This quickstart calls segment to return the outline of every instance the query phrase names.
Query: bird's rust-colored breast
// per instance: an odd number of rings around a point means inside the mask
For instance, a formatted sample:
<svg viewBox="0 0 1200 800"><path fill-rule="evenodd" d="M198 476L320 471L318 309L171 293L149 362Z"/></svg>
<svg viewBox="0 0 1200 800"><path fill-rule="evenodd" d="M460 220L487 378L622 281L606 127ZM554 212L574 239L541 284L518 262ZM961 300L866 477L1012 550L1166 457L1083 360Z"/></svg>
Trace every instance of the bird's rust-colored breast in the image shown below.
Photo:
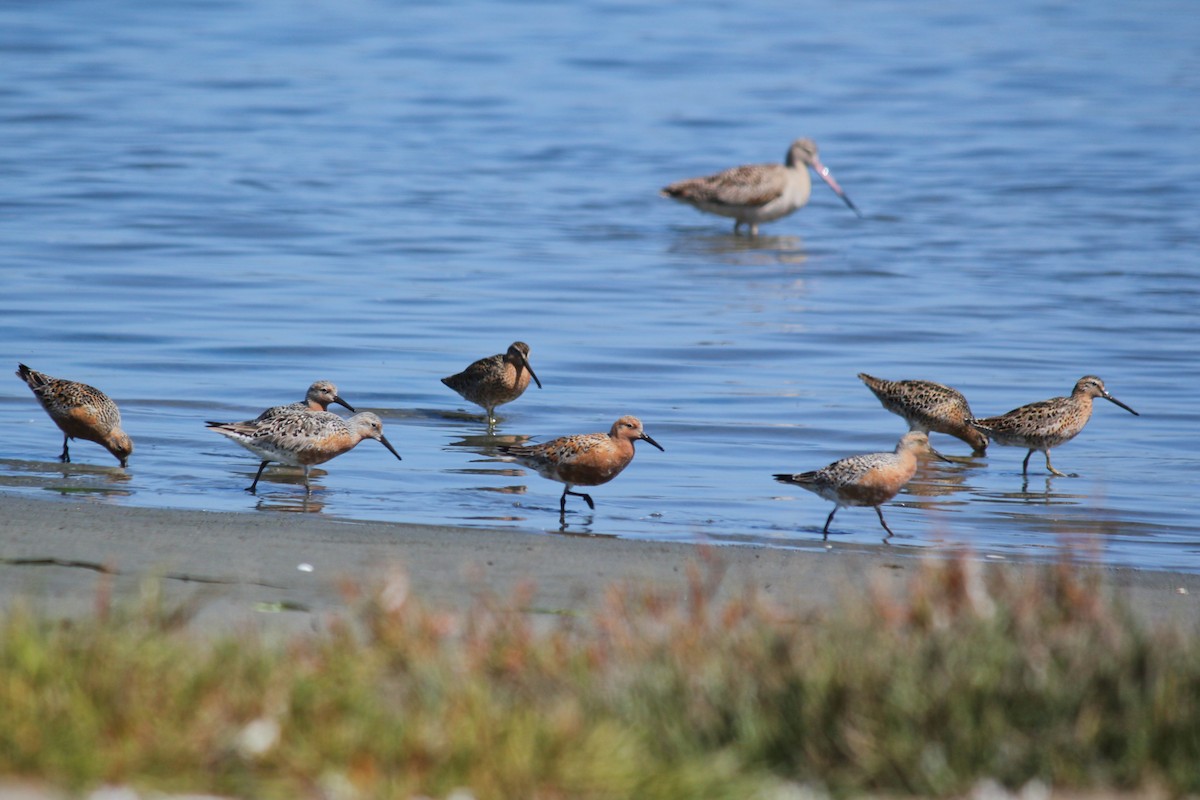
<svg viewBox="0 0 1200 800"><path fill-rule="evenodd" d="M902 464L873 467L853 482L838 487L838 494L842 502L847 505L874 506L879 505L894 497L915 472L904 469Z"/></svg>

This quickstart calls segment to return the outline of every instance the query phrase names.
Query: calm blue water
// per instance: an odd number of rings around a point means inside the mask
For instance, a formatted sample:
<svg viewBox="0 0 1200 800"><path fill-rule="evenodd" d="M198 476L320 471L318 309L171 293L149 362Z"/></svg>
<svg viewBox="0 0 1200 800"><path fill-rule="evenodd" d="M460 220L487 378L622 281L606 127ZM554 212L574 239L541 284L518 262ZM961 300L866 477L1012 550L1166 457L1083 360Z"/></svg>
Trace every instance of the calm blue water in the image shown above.
<svg viewBox="0 0 1200 800"><path fill-rule="evenodd" d="M1053 558L1067 547L1109 564L1200 571L1196 390L1200 368L1200 19L1191 3L918 3L410 3L243 0L90 3L49 1L0 5L0 361L98 385L118 401L137 447L127 473L97 446L77 441L71 466L55 462L62 438L16 377L0 381L0 511L5 494L68 495L72 501L488 526L556 532L559 486L492 459L482 424L438 379L521 338L544 385L502 410L501 437L604 431L618 415L636 413L667 452L644 447L624 476L594 491L595 514L572 500L567 532L817 549L828 503L770 480L771 473L816 468L847 454L891 449L904 427L855 378L857 372L941 381L961 388L981 416L1066 392L1083 373L1098 373L1139 418L1101 400L1085 433L1054 453L1055 466L1083 477L1047 479L1041 464L1023 482L1020 449L998 448L965 464L929 466L886 512L900 549ZM372 441L328 464L307 504L295 472L271 470L257 497L243 492L258 464L253 456L203 428L204 419L240 419L299 397L315 378L331 378L354 406L379 411L403 463ZM859 220L819 183L810 206L750 239L731 236L732 224L656 196L662 184L743 162L777 161L801 134L819 141L824 161L867 217ZM834 547L876 542L882 533L870 509L848 509L834 520ZM966 454L958 440L934 436L942 452Z"/></svg>

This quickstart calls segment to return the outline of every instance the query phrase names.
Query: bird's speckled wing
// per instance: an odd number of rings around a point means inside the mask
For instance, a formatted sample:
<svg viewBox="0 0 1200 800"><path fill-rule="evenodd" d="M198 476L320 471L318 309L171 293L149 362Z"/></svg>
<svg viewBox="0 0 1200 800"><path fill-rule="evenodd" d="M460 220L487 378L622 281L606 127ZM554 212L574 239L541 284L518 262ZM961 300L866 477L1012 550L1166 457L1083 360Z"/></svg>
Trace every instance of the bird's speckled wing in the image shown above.
<svg viewBox="0 0 1200 800"><path fill-rule="evenodd" d="M755 164L734 167L712 175L680 181L665 188L664 192L670 196L683 201L736 206L762 206L779 197L787 186L787 168L779 164Z"/></svg>
<svg viewBox="0 0 1200 800"><path fill-rule="evenodd" d="M1011 434L1048 433L1054 431L1070 422L1070 415L1064 414L1064 407L1070 407L1070 398L1058 397L1029 404L999 416L976 420L976 425L1000 435Z"/></svg>
<svg viewBox="0 0 1200 800"><path fill-rule="evenodd" d="M541 464L553 466L570 463L582 457L589 452L610 442L610 436L604 432L563 437L542 444L510 446L501 450L507 454L529 465Z"/></svg>
<svg viewBox="0 0 1200 800"><path fill-rule="evenodd" d="M298 413L298 412L311 410L306 402L296 402L294 403L271 407L265 410L254 420L260 422L277 416Z"/></svg>

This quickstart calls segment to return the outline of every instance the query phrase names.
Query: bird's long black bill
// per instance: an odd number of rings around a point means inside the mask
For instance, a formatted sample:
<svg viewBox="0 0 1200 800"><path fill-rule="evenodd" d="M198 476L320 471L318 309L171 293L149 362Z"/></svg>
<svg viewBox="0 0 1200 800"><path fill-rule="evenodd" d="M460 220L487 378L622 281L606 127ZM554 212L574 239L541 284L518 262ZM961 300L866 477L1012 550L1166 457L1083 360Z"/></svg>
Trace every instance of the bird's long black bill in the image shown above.
<svg viewBox="0 0 1200 800"><path fill-rule="evenodd" d="M652 438L650 436L643 433L641 439L647 442L661 451L665 452L664 448Z"/></svg>
<svg viewBox="0 0 1200 800"><path fill-rule="evenodd" d="M543 386L526 358L522 354L521 358L522 364L526 370L528 370L531 377L540 390Z"/></svg>
<svg viewBox="0 0 1200 800"><path fill-rule="evenodd" d="M1105 398L1134 415L1136 416L1140 416L1140 414L1127 405L1120 401L1110 395L1105 395Z"/></svg>
<svg viewBox="0 0 1200 800"><path fill-rule="evenodd" d="M928 450L934 457L944 462L953 464L958 462L952 458L944 455L935 449L931 445Z"/></svg>
<svg viewBox="0 0 1200 800"><path fill-rule="evenodd" d="M336 403L348 409L353 413L357 413L355 409L347 402L340 397L335 395L332 402Z"/></svg>
<svg viewBox="0 0 1200 800"><path fill-rule="evenodd" d="M844 192L839 194L839 196L843 201L860 219L864 217L861 212Z"/></svg>
<svg viewBox="0 0 1200 800"><path fill-rule="evenodd" d="M402 460L400 455L388 441L384 436L380 435L379 439L380 443L384 445L398 460Z"/></svg>

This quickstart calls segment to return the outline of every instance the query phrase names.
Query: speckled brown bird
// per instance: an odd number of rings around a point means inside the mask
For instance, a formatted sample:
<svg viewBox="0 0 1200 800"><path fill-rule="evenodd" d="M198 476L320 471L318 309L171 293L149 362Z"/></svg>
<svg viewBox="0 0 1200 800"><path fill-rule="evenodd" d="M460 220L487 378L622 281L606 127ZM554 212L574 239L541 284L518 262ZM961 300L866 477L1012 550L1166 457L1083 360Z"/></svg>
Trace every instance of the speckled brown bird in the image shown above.
<svg viewBox="0 0 1200 800"><path fill-rule="evenodd" d="M493 355L474 362L461 372L441 379L443 383L469 401L485 409L489 426L495 424L495 407L511 402L523 394L531 379L542 389L541 383L529 363L530 346L520 340L511 344L505 353Z"/></svg>
<svg viewBox="0 0 1200 800"><path fill-rule="evenodd" d="M857 455L838 460L821 469L797 474L774 474L774 479L780 482L797 485L835 504L826 521L823 531L824 538L828 538L829 527L838 508L873 506L889 538L894 534L884 519L881 506L896 495L914 476L918 465L918 455L924 452L932 453L926 432L910 431L900 439L894 451Z"/></svg>
<svg viewBox="0 0 1200 800"><path fill-rule="evenodd" d="M743 225L748 225L750 236L757 236L759 223L772 221L787 216L807 204L811 194L811 181L807 169L811 167L858 217L862 215L819 159L817 145L810 139L802 138L794 141L789 148L784 164L768 163L736 166L708 176L686 179L671 184L660 190L662 195L690 205L701 211L735 219L734 234L738 233Z"/></svg>
<svg viewBox="0 0 1200 800"><path fill-rule="evenodd" d="M912 430L943 433L959 438L971 446L976 454L984 453L988 445L988 438L971 425L973 416L966 398L957 390L945 385L925 380L907 380L893 381L877 378L865 373L859 373L857 377L875 394L885 409L904 418Z"/></svg>
<svg viewBox="0 0 1200 800"><path fill-rule="evenodd" d="M590 509L594 509L594 502L588 494L571 491L573 486L597 486L609 482L624 470L632 460L635 454L634 441L644 440L661 451L665 449L644 432L642 424L638 418L626 415L617 420L608 433L581 434L558 438L541 444L500 446L499 450L545 478L566 484L560 500L560 513L564 513L567 494L582 497Z"/></svg>
<svg viewBox="0 0 1200 800"><path fill-rule="evenodd" d="M69 439L82 439L100 444L119 460L121 466L126 467L133 448L132 439L122 430L120 413L116 404L103 392L89 385L65 379L53 378L19 363L16 375L27 384L52 420L64 433L63 450L59 457L62 462L70 463Z"/></svg>
<svg viewBox="0 0 1200 800"><path fill-rule="evenodd" d="M1028 452L1023 462L1023 474L1027 474L1029 459L1036 450L1045 453L1047 471L1060 477L1078 477L1057 471L1051 464L1050 450L1071 440L1083 430L1092 415L1094 398L1102 397L1135 415L1139 413L1110 395L1100 377L1088 375L1078 380L1069 397L1057 397L1025 405L1001 415L974 420L972 424L999 445L1028 448Z"/></svg>
<svg viewBox="0 0 1200 800"><path fill-rule="evenodd" d="M325 380L318 380L311 384L303 401L267 408L256 419L261 421L280 414L301 410L318 411L328 411L329 406L336 403L348 409L353 413L355 409L340 396L336 387L332 382Z"/></svg>
<svg viewBox="0 0 1200 800"><path fill-rule="evenodd" d="M331 412L313 411L302 409L280 413L268 418L229 423L209 421L205 425L254 453L262 460L254 481L246 490L253 493L266 467L272 461L303 468L306 491L310 493L309 467L324 463L352 449L365 438L376 439L400 461L400 456L384 436L382 421L375 413L361 412L345 419Z"/></svg>

